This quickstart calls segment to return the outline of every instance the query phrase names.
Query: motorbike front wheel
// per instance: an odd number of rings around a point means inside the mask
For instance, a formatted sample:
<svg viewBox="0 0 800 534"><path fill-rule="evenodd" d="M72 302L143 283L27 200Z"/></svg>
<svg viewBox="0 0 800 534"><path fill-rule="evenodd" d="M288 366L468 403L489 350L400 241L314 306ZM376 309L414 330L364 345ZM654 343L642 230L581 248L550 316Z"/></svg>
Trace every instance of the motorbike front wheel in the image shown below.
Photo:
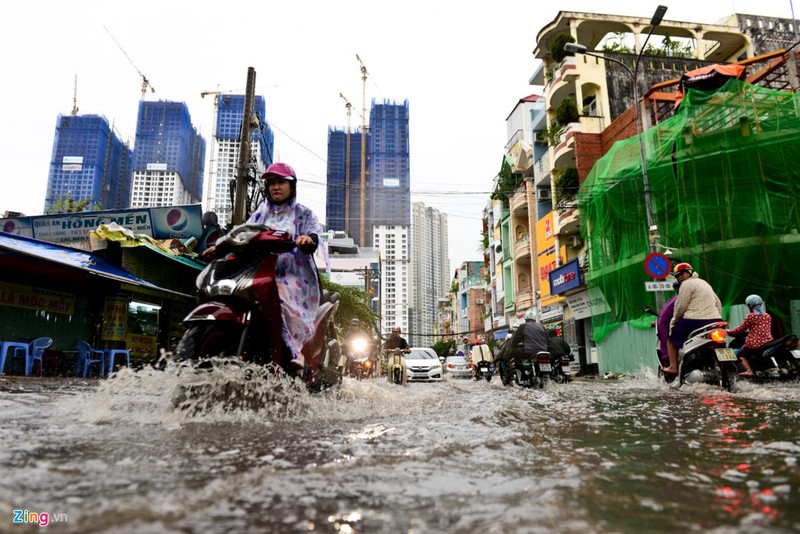
<svg viewBox="0 0 800 534"><path fill-rule="evenodd" d="M402 373L401 369L397 368L394 368L392 372L392 381L394 384L398 384L398 385L402 383Z"/></svg>
<svg viewBox="0 0 800 534"><path fill-rule="evenodd" d="M238 349L241 336L241 328L229 324L213 323L211 324L197 324L189 326L178 344L176 352L178 361L205 359L213 357L237 356Z"/></svg>

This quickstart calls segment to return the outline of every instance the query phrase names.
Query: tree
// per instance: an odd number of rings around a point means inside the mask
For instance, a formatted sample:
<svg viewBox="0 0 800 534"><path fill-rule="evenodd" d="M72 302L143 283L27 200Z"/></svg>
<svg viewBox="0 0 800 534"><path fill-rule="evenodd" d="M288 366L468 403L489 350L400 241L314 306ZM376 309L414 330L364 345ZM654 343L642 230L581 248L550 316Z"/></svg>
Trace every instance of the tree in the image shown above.
<svg viewBox="0 0 800 534"><path fill-rule="evenodd" d="M337 292L340 295L339 306L334 318L334 323L341 336L348 328L350 321L354 318L358 318L361 322L363 330L374 332L374 326L378 318L376 314L372 312L370 305L372 297L362 290L357 288L344 286L331 282L326 275L321 275L322 283L323 288L333 292Z"/></svg>
<svg viewBox="0 0 800 534"><path fill-rule="evenodd" d="M559 63L567 56L571 56L575 54L564 50L564 45L567 43L573 43L576 41L569 33L563 32L556 36L550 46L549 52L551 57L554 62Z"/></svg>
<svg viewBox="0 0 800 534"><path fill-rule="evenodd" d="M576 102L574 98L568 96L559 103L555 111L556 120L558 124L566 125L572 122L577 122L579 118L579 114Z"/></svg>
<svg viewBox="0 0 800 534"><path fill-rule="evenodd" d="M501 200L506 205L508 205L508 198L513 195L519 185L510 165L504 157L501 164L501 168L498 174L498 184L496 189L492 192L491 197L492 200Z"/></svg>
<svg viewBox="0 0 800 534"><path fill-rule="evenodd" d="M438 341L432 345L432 349L436 352L438 356L448 356L451 348L455 346L455 340L452 339L448 340Z"/></svg>
<svg viewBox="0 0 800 534"><path fill-rule="evenodd" d="M55 214L74 213L86 211L97 211L101 208L96 203L92 205L90 199L78 200L72 199L70 193L65 192L57 198L52 207L48 208L46 211L47 214Z"/></svg>

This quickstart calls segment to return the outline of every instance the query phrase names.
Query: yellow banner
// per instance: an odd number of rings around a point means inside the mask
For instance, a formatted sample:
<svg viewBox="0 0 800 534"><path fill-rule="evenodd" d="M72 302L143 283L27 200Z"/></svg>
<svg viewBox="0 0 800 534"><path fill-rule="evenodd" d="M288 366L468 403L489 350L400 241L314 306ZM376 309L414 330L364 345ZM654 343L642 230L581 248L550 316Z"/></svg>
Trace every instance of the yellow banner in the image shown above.
<svg viewBox="0 0 800 534"><path fill-rule="evenodd" d="M551 290L549 280L549 273L557 267L557 258L555 246L555 240L553 212L536 222L536 235L538 274L533 275L538 276L541 306L548 306L563 301L565 298L557 295L551 295ZM565 247L561 247L561 255L562 261L565 256Z"/></svg>
<svg viewBox="0 0 800 534"><path fill-rule="evenodd" d="M135 356L137 360L148 359L154 359L157 355L157 337L140 334L128 334L126 342L126 347L130 352L132 360Z"/></svg>
<svg viewBox="0 0 800 534"><path fill-rule="evenodd" d="M105 341L126 341L128 310L128 303L127 299L119 297L107 297L104 302L103 313L103 323L101 339Z"/></svg>
<svg viewBox="0 0 800 534"><path fill-rule="evenodd" d="M29 286L0 282L0 306L8 306L69 315L74 315L76 296L75 295Z"/></svg>

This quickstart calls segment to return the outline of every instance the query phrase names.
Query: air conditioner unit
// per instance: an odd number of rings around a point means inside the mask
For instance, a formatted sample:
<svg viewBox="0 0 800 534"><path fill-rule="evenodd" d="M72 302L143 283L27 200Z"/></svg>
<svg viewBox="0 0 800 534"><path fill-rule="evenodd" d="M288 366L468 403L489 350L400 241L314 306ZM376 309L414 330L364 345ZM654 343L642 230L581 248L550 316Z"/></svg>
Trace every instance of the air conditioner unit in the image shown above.
<svg viewBox="0 0 800 534"><path fill-rule="evenodd" d="M539 197L539 201L548 201L552 199L552 190L550 189L541 189L538 193Z"/></svg>
<svg viewBox="0 0 800 534"><path fill-rule="evenodd" d="M572 249L578 249L582 247L583 243L582 239L578 235L574 235L570 237L570 239L569 244Z"/></svg>
<svg viewBox="0 0 800 534"><path fill-rule="evenodd" d="M476 299L476 304L478 305L482 305L484 304L484 300L482 299Z"/></svg>

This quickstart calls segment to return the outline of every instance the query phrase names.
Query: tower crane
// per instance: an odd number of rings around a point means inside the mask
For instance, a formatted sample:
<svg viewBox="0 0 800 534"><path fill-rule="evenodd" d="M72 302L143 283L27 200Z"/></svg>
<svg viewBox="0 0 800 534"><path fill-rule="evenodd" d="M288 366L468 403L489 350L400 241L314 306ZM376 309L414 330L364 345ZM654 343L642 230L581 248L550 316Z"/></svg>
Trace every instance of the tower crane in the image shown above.
<svg viewBox="0 0 800 534"><path fill-rule="evenodd" d="M360 246L365 247L365 200L366 178L366 162L365 158L366 152L366 137L367 133L366 124L366 83L368 72L365 65L357 53L356 58L360 64L360 68L362 75L362 121L361 144L361 167L360 182L361 186L360 197Z"/></svg>
<svg viewBox="0 0 800 534"><path fill-rule="evenodd" d="M346 102L347 118L346 143L346 149L345 164L346 168L345 193L345 227L344 229L346 234L349 235L350 218L350 164L351 142L350 138L351 126L350 121L352 105L346 97L340 92L339 96Z"/></svg>
<svg viewBox="0 0 800 534"><path fill-rule="evenodd" d="M72 110L71 115L76 116L78 113L79 109L77 105L77 74L75 74L74 77L74 85L73 102L73 106Z"/></svg>
<svg viewBox="0 0 800 534"><path fill-rule="evenodd" d="M111 32L105 25L103 27L131 64L136 70L139 75L142 78L141 95L142 93L141 100L144 100L148 87L153 94L156 91L147 78L136 65Z"/></svg>

